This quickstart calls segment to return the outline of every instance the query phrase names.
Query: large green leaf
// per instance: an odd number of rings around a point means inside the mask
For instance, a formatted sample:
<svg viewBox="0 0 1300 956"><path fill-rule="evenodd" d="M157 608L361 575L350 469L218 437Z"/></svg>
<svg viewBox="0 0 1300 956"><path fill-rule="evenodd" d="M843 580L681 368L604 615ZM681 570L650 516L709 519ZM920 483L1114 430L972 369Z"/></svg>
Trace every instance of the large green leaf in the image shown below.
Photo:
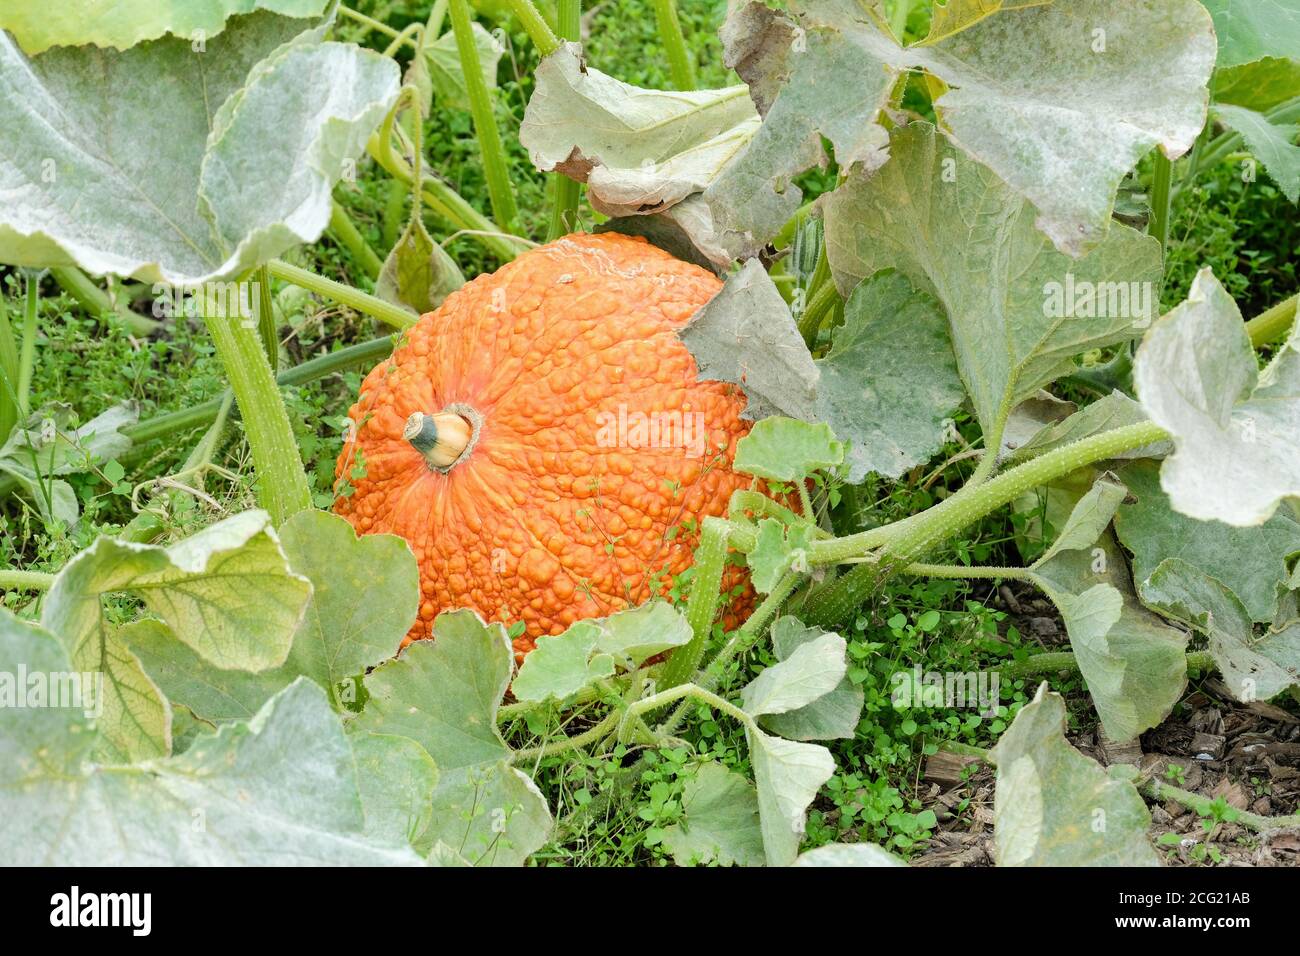
<svg viewBox="0 0 1300 956"><path fill-rule="evenodd" d="M1234 67L1215 69L1212 98L1216 104L1231 104L1257 111L1267 111L1300 94L1300 60L1284 58L1268 57Z"/></svg>
<svg viewBox="0 0 1300 956"><path fill-rule="evenodd" d="M836 328L830 350L815 363L819 371L817 411L820 419L830 424L838 437L849 442L847 481L858 484L871 472L894 478L929 459L947 440L952 417L966 396L956 366L945 310L928 294L915 289L906 276L888 270L864 279L853 290L844 306L844 324Z"/></svg>
<svg viewBox="0 0 1300 956"><path fill-rule="evenodd" d="M1139 398L1152 420L1172 434L1175 452L1162 463L1161 484L1174 510L1191 517L1239 526L1258 526L1268 521L1282 499L1300 495L1300 353L1300 331L1295 330L1262 373L1236 303L1207 267L1196 276L1186 300L1158 321L1148 333L1134 359L1134 381Z"/></svg>
<svg viewBox="0 0 1300 956"><path fill-rule="evenodd" d="M545 843L552 819L543 797L525 773L509 765L512 752L497 729L497 710L511 680L514 654L504 628L500 623L486 625L473 611L461 610L441 614L434 621L434 640L414 642L401 656L376 668L364 680L369 696L357 726L371 732L409 737L421 744L433 759L441 776L433 797L433 812L427 839L446 844L470 862L492 865L516 865Z"/></svg>
<svg viewBox="0 0 1300 956"><path fill-rule="evenodd" d="M741 384L749 400L741 417L756 421L778 414L805 421L815 421L818 370L779 291L759 260L751 259L739 270L728 277L723 287L677 334L694 356L702 378Z"/></svg>
<svg viewBox="0 0 1300 956"><path fill-rule="evenodd" d="M1218 41L1218 66L1225 67L1251 62L1267 56L1300 59L1300 3L1295 0L1201 0L1212 16Z"/></svg>
<svg viewBox="0 0 1300 956"><path fill-rule="evenodd" d="M841 636L832 632L823 632L793 646L784 658L766 668L742 690L743 708L751 717L782 714L803 708L827 695L839 685L847 670L847 644Z"/></svg>
<svg viewBox="0 0 1300 956"><path fill-rule="evenodd" d="M639 217L663 212L700 193L746 145L760 123L744 86L692 92L664 92L633 87L584 64L577 45L568 43L542 61L535 74L536 88L529 101L519 136L539 170L560 172L587 184L587 196L595 210L614 217ZM708 248L712 230L709 215L676 219L676 224L700 248ZM713 256L721 265L732 257L724 253Z"/></svg>
<svg viewBox="0 0 1300 956"><path fill-rule="evenodd" d="M1155 286L1161 275L1159 242L1116 223L1091 253L1076 261L1056 251L1034 225L1034 210L991 171L967 158L927 124L916 123L893 133L890 162L872 176L851 172L847 182L825 200L827 254L839 288L847 294L864 278L892 266L932 293L947 310L957 365L984 430L986 445L996 448L1011 408L1074 367L1073 358L1083 351L1137 338L1153 314Z"/></svg>
<svg viewBox="0 0 1300 956"><path fill-rule="evenodd" d="M212 735L199 735L184 754L131 766L107 766L87 759L97 746L96 726L75 707L0 707L0 853L12 865L116 866L125 865L309 865L332 864L413 865L421 862L407 845L375 838L365 830L353 751L320 689L303 680L284 690L249 722L229 725ZM0 612L0 672L58 675L74 667L61 643L40 630Z"/></svg>
<svg viewBox="0 0 1300 956"><path fill-rule="evenodd" d="M1204 633L1225 684L1236 698L1244 702L1270 699L1291 686L1300 686L1300 625L1293 623L1281 630L1256 639L1250 615L1233 592L1203 570L1177 558L1170 558L1159 565L1142 588L1142 596L1148 604Z"/></svg>
<svg viewBox="0 0 1300 956"><path fill-rule="evenodd" d="M314 18L324 14L330 0L115 0L111 4L98 0L61 0L57 4L9 3L0 8L0 28L10 31L28 54L36 55L51 47L91 45L124 50L139 43L169 34L199 43L205 43L224 29L230 17L262 10L298 18Z"/></svg>
<svg viewBox="0 0 1300 956"><path fill-rule="evenodd" d="M1105 729L1114 741L1128 741L1162 721L1179 699L1186 684L1185 635L1143 608L1133 593L1123 555L1106 529L1126 491L1122 485L1103 478L1078 500L1056 541L1032 567L1031 578L1060 609L1076 659Z"/></svg>
<svg viewBox="0 0 1300 956"><path fill-rule="evenodd" d="M683 821L664 828L661 840L678 865L721 865L760 866L764 860L757 793L754 785L740 775L717 763L711 762L701 766L683 788L682 799Z"/></svg>
<svg viewBox="0 0 1300 956"><path fill-rule="evenodd" d="M220 668L204 662L194 651L164 631L139 633L130 644L148 673L174 702L181 702L208 721L244 719L256 712L271 696L300 676L307 676L329 691L336 703L347 703L356 697L355 681L367 669L394 655L415 617L419 603L418 567L406 541L391 535L358 535L345 519L319 511L303 511L291 518L280 530L281 542L291 568L312 583L312 598L293 637L290 652L282 666L259 672L238 668Z"/></svg>
<svg viewBox="0 0 1300 956"><path fill-rule="evenodd" d="M311 596L311 583L292 569L265 512L249 511L227 518L169 547L142 545L104 537L69 561L58 575L42 608L41 624L63 640L78 667L92 663L106 642L107 625L101 610L101 597L112 592L131 591L175 633L176 637L213 665L262 671L283 664Z"/></svg>
<svg viewBox="0 0 1300 956"><path fill-rule="evenodd" d="M1287 556L1300 550L1300 522L1283 508L1260 527L1238 528L1215 521L1201 521L1175 513L1160 486L1157 465L1153 462L1135 462L1125 466L1119 474L1136 499L1120 507L1115 524L1118 538L1133 555L1134 576L1140 584L1148 579L1162 561L1175 557L1205 572L1234 591L1254 621L1271 621L1279 608L1279 592L1286 588L1288 577Z"/></svg>
<svg viewBox="0 0 1300 956"><path fill-rule="evenodd" d="M790 741L763 733L754 726L746 726L746 732L751 762L756 782L765 856L769 866L787 866L795 861L805 829L807 808L820 788L835 773L835 763L830 751L820 745Z"/></svg>
<svg viewBox="0 0 1300 956"><path fill-rule="evenodd" d="M691 631L682 613L665 601L653 601L603 618L579 621L557 636L539 638L535 649L525 659L511 687L512 694L520 701L564 700L614 673L616 667L629 669L660 653L690 642Z"/></svg>
<svg viewBox="0 0 1300 956"><path fill-rule="evenodd" d="M564 700L602 679L612 676L615 669L613 657L595 650L602 630L590 621L579 621L559 635L538 637L534 650L526 657L512 688L515 697L522 701Z"/></svg>
<svg viewBox="0 0 1300 956"><path fill-rule="evenodd" d="M1077 254L1105 235L1118 182L1144 153L1158 145L1173 158L1190 148L1205 119L1206 89L1216 51L1207 13L1193 0L1083 0L1045 5L1004 5L990 16L958 18L967 28L944 27L926 44L903 48L891 34L878 5L851 0L799 0L788 5L794 17L753 18L772 40L743 35L745 53L757 47L766 53L744 77L770 97L775 75L782 81L751 144L706 192L719 231L737 250L763 240L798 208L801 196L789 179L816 160L820 135L830 141L841 169L856 165L867 172L885 162L887 141L879 119L906 70L924 69L947 85L935 103L936 114L953 141L1037 206L1037 224L1061 250ZM754 17L741 6L731 16Z"/></svg>
<svg viewBox="0 0 1300 956"><path fill-rule="evenodd" d="M0 260L23 265L74 263L95 274L110 273L175 284L230 279L323 231L332 210L331 187L348 169L398 92L398 69L392 60L344 43L319 42L319 30L303 31L303 22L261 12L237 19L200 49L177 37L153 40L121 52L90 47L59 48L28 59L7 35L0 34L0 71L8 80L0 91L0 123L6 131L0 186L8 198L0 212Z"/></svg>
<svg viewBox="0 0 1300 956"><path fill-rule="evenodd" d="M994 833L998 866L1159 866L1159 860L1145 834L1151 819L1143 800L1131 782L1108 774L1099 764L1075 750L1065 739L1066 711L1064 700L1042 684L1033 702L1023 707L991 753L997 766Z"/></svg>
<svg viewBox="0 0 1300 956"><path fill-rule="evenodd" d="M356 766L356 775L365 822L364 831L373 838L397 845L416 844L421 841L432 817L431 795L437 784L437 769L427 752L416 742L408 738L362 732L349 737Z"/></svg>
<svg viewBox="0 0 1300 956"><path fill-rule="evenodd" d="M796 740L851 739L855 734L865 697L862 687L852 681L847 673L831 691L808 704L779 714L764 715L759 722L765 728L787 739ZM796 617L782 616L773 623L771 633L773 649L777 659L785 662L798 648L826 634L822 629L805 626Z"/></svg>
<svg viewBox="0 0 1300 956"><path fill-rule="evenodd" d="M1224 104L1217 104L1214 111L1221 120L1241 134L1246 145L1280 187L1285 196L1293 203L1300 199L1300 146L1295 145L1295 139L1300 130L1300 124L1274 123L1261 113L1243 107Z"/></svg>
<svg viewBox="0 0 1300 956"><path fill-rule="evenodd" d="M776 416L761 420L738 442L733 467L736 471L771 480L790 482L804 479L815 471L835 468L843 462L844 446L829 426Z"/></svg>
<svg viewBox="0 0 1300 956"><path fill-rule="evenodd" d="M179 647L200 673L219 665L265 670L282 663L311 593L310 582L292 572L266 514L250 511L218 523L168 549L103 538L68 562L56 578L42 609L42 624L63 642L77 670L102 673L103 690L98 753L102 759L128 761L164 756L170 752L170 708L154 675L147 674L131 645L154 644ZM142 620L123 628L113 625L103 612L102 599L113 592L131 592L164 621Z"/></svg>

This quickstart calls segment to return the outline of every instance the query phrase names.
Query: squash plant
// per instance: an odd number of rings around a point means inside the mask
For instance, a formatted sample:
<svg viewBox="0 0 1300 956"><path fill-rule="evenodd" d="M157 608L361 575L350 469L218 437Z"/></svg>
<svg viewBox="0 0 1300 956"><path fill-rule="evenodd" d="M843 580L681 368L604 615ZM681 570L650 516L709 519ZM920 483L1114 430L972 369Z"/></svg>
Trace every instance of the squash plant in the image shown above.
<svg viewBox="0 0 1300 956"><path fill-rule="evenodd" d="M1292 201L1299 191L1297 39L1215 0L1080 0L1030 5L954 0L933 7L926 35L902 42L909 3L850 0L733 3L720 33L742 86L698 91L673 2L655 5L677 91L639 90L583 62L577 0L558 0L557 33L529 0L507 3L541 56L520 137L536 166L553 175L550 240L572 231L583 190L604 231L646 237L699 277L669 341L627 353L633 376L692 357L700 395L743 396L708 409L725 435L725 476L698 522L685 607L631 592L623 607L560 602L547 574L543 613L502 620L532 585L518 565L511 600L485 600L491 546L511 542L466 501L459 550L427 537L442 503L417 491L433 472L448 480L496 409L445 405L492 309L491 292L530 272L522 262L470 288L422 222L426 206L508 262L527 249L491 103L495 48L465 0L437 0L426 21L399 31L323 0L157 9L151 4L66 3L67 17L18 3L0 14L0 116L25 144L0 170L0 260L27 267L156 281L193 290L243 416L262 506L165 545L145 525L97 542L54 575L0 570L0 585L41 595L21 616L0 610L0 843L11 860L32 862L522 864L553 836L555 820L531 773L545 756L671 746L692 708L742 727L753 778L711 763L695 779L663 844L678 862L896 866L901 861L869 843L799 852L808 808L836 767L824 741L853 737L863 706L838 629L893 576L1019 580L1038 588L1060 611L1072 649L1016 662L1021 677L1077 669L1109 738L1129 742L1170 715L1192 669L1216 668L1240 701L1300 694L1300 513L1300 346L1293 298L1246 322L1216 276L1203 270L1183 304L1157 315L1172 190L1245 145ZM1044 684L984 758L997 765L995 844L1000 865L1156 865L1144 795L1196 804L1197 796L1084 757L1064 739L1065 703ZM272 275L411 332L372 374L339 465L347 492L360 448L380 463L332 515L314 510L278 387L388 352L385 339L277 375L267 343ZM55 503L58 472L107 448L225 419L230 401L80 433L32 419L35 282L21 333L0 319L8 485ZM329 192L364 151L413 197L413 216L381 267L374 297L275 258L326 228L351 235ZM929 465L965 408L979 427L978 463L960 490L902 521L865 528L831 518L828 493ZM424 166L424 114L431 96L464 97L480 148L492 215L478 211ZM1053 540L1024 567L938 562L960 531L1039 499ZM520 429L519 463L535 458L566 488L593 474L654 473L634 452L564 456L590 426L579 403L549 446ZM567 332L568 311L546 324L541 294L487 328L506 354L543 364L538 335ZM1145 231L1112 216L1123 181L1151 154ZM514 473L479 490L503 514L554 500ZM623 249L608 265L635 274L667 255L612 237L550 245ZM327 39L337 15L390 35L389 56ZM615 287L598 269L564 273L566 311ZM741 563L757 599L738 627L717 627ZM805 203L794 178L833 156L838 180L816 203ZM764 643L775 661L742 687L729 686L735 663ZM44 706L54 674L87 706ZM1298 821L1240 813L1236 822L1261 831ZM213 291L230 283L243 309L222 309ZM646 518L676 490L639 497ZM415 51L404 77L390 54ZM1046 391L1067 380L1077 403Z"/></svg>

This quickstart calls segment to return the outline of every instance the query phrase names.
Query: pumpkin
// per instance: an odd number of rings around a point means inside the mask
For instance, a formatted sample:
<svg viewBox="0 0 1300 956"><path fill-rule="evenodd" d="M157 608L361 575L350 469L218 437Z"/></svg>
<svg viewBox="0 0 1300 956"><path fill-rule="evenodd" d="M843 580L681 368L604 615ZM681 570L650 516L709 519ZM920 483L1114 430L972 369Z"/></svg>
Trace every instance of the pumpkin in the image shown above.
<svg viewBox="0 0 1300 956"><path fill-rule="evenodd" d="M419 563L422 598L417 621L403 643L430 636L432 620L443 610L471 607L488 620L524 624L514 648L520 659L541 635L558 634L579 619L606 615L666 592L690 563L701 517L725 513L731 492L750 483L730 469L737 442L750 427L740 417L746 399L736 386L697 379L696 362L675 334L721 286L716 276L635 237L574 234L532 250L495 272L469 282L408 330L391 357L369 373L350 415L354 426L337 463L337 475L353 486L335 507L362 533L394 533L407 539ZM729 568L724 587L740 584L739 570Z"/></svg>

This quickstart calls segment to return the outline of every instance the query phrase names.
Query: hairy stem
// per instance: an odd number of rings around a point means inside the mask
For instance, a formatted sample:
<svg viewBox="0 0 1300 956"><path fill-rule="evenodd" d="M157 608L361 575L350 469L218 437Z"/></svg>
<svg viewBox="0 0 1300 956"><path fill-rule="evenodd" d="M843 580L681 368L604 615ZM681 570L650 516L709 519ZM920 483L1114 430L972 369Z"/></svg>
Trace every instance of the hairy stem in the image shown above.
<svg viewBox="0 0 1300 956"><path fill-rule="evenodd" d="M407 328L415 323L416 319L406 310L347 285L327 278L280 260L271 260L266 267L271 275L345 305L399 330Z"/></svg>
<svg viewBox="0 0 1300 956"><path fill-rule="evenodd" d="M694 559L694 576L687 605L686 617L692 633L690 642L675 650L669 660L660 681L660 687L669 688L685 683L695 671L703 655L719 605L721 583L726 561L729 535L727 522L707 516L702 523L700 540Z"/></svg>
<svg viewBox="0 0 1300 956"><path fill-rule="evenodd" d="M1150 203L1151 209L1147 232L1161 243L1162 254L1167 247L1169 232L1171 205L1172 163L1161 149L1156 149Z"/></svg>
<svg viewBox="0 0 1300 956"><path fill-rule="evenodd" d="M654 0L655 12L659 34L669 61L670 71L674 86L680 91L690 91L696 89L695 65L688 49L682 30L678 14L676 0Z"/></svg>
<svg viewBox="0 0 1300 956"><path fill-rule="evenodd" d="M51 573L5 569L0 571L0 589L11 590L36 591L45 591L50 589L54 583L55 575Z"/></svg>
<svg viewBox="0 0 1300 956"><path fill-rule="evenodd" d="M30 394L35 362L35 349L38 332L38 311L40 298L38 273L29 270L26 275L26 291L24 303L24 325L16 381L16 406L19 419L25 419L30 412Z"/></svg>
<svg viewBox="0 0 1300 956"><path fill-rule="evenodd" d="M561 173L551 173L551 213L547 236L548 241L553 241L575 230L577 226L577 213L580 197L580 183ZM581 31L581 0L558 0L558 31L564 40L579 42Z"/></svg>
<svg viewBox="0 0 1300 956"><path fill-rule="evenodd" d="M278 527L294 514L311 506L309 486L299 451L277 383L255 329L246 326L239 316L224 315L207 299L204 318L238 403L257 474L257 495L259 503L270 514L273 524Z"/></svg>
<svg viewBox="0 0 1300 956"><path fill-rule="evenodd" d="M1300 293L1271 307L1246 323L1246 329L1253 346L1257 348L1285 338L1294 325Z"/></svg>
<svg viewBox="0 0 1300 956"><path fill-rule="evenodd" d="M560 41L531 0L508 0L510 8L531 39L540 56L544 57L554 52L560 45Z"/></svg>
<svg viewBox="0 0 1300 956"><path fill-rule="evenodd" d="M1047 484L1086 465L1168 437L1165 431L1153 423L1143 422L1085 438L1053 450L978 485L967 484L954 495L926 511L901 522L835 540L813 542L807 551L811 563L826 563L864 556L872 547L882 547L880 562L860 564L841 578L809 598L802 611L806 623L827 628L840 622L864 600L886 572L914 563L917 558L968 525L1014 500L1025 491Z"/></svg>
<svg viewBox="0 0 1300 956"><path fill-rule="evenodd" d="M472 19L467 0L450 0L449 10L474 126L479 146L491 205L496 222L505 231L514 232L517 227L518 210L498 126L493 111L491 96L484 79L480 60L472 29Z"/></svg>

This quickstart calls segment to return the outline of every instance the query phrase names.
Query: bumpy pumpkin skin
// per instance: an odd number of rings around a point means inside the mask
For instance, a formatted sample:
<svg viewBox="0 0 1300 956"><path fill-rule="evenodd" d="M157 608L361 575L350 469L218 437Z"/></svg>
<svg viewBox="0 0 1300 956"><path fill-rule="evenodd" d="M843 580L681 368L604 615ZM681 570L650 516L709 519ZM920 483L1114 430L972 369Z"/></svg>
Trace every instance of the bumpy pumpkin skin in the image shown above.
<svg viewBox="0 0 1300 956"><path fill-rule="evenodd" d="M674 334L721 286L712 273L674 258L638 237L575 234L528 252L495 273L469 282L411 328L391 358L370 372L350 415L357 428L338 459L337 474L342 478L362 455L364 474L336 507L362 533L395 533L408 540L419 562L422 596L419 617L404 643L430 636L431 622L441 611L470 606L488 620L525 623L514 649L521 658L541 635L558 634L578 619L609 614L666 591L691 562L697 535L682 532L682 523L724 513L731 493L750 480L729 470L738 440L747 433L743 394L731 384L698 381L695 360ZM454 403L477 409L483 421L474 446L445 474L437 472L403 437L403 425L413 412L435 413ZM690 431L660 434L659 447L649 447L635 424L674 411L704 427L703 454ZM741 580L730 568L726 587Z"/></svg>

